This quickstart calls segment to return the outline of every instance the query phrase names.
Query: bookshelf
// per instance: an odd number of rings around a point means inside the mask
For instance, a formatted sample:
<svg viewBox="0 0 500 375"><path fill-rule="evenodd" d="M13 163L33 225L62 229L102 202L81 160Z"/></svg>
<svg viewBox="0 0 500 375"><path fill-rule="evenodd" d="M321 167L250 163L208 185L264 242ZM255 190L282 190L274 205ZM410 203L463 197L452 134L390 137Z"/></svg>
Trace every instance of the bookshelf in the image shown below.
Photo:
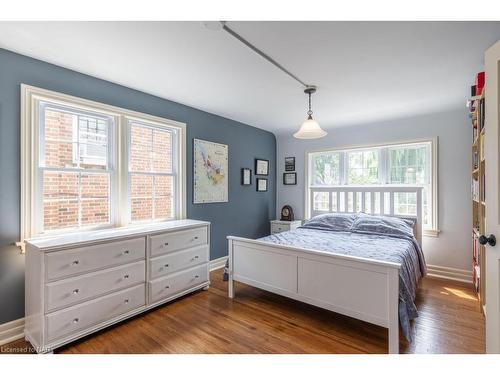
<svg viewBox="0 0 500 375"><path fill-rule="evenodd" d="M485 247L479 243L479 236L485 232L485 212L486 208L485 201L485 170L484 141L486 133L484 117L485 111L485 104L484 89L481 94L473 96L468 102L469 112L472 125L472 163L471 168L472 218L472 270L474 287L482 306L486 304L485 297L485 279L482 274L485 269Z"/></svg>

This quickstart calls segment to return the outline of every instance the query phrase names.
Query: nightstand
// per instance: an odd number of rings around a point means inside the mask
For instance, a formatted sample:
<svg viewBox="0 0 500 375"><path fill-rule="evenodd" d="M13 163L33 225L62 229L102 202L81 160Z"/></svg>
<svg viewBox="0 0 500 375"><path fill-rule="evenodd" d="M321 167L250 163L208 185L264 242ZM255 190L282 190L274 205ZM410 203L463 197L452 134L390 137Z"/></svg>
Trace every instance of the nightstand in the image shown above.
<svg viewBox="0 0 500 375"><path fill-rule="evenodd" d="M301 220L290 221L272 220L271 223L271 234L275 234L278 233L295 229L301 226L302 222Z"/></svg>

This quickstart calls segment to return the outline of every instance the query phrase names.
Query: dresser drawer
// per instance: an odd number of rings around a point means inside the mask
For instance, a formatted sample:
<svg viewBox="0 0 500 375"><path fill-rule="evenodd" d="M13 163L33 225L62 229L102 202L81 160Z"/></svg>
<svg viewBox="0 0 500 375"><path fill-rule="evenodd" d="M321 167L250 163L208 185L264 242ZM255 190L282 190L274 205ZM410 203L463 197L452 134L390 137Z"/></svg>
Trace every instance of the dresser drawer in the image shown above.
<svg viewBox="0 0 500 375"><path fill-rule="evenodd" d="M165 255L154 258L149 261L150 269L150 277L151 279L162 276L204 263L208 262L208 255L209 249L208 245L204 245L198 247Z"/></svg>
<svg viewBox="0 0 500 375"><path fill-rule="evenodd" d="M145 258L145 237L119 241L53 252L46 254L46 279L51 280L76 275L81 273L100 269L143 259Z"/></svg>
<svg viewBox="0 0 500 375"><path fill-rule="evenodd" d="M191 247L207 244L208 242L208 235L207 226L203 227L163 234L151 236L151 257Z"/></svg>
<svg viewBox="0 0 500 375"><path fill-rule="evenodd" d="M291 228L287 225L283 224L277 224L273 223L271 226L271 233L274 234L286 231L287 231Z"/></svg>
<svg viewBox="0 0 500 375"><path fill-rule="evenodd" d="M145 305L145 286L144 284L108 295L71 307L46 315L45 319L47 340L49 342L55 339L86 329L140 307Z"/></svg>
<svg viewBox="0 0 500 375"><path fill-rule="evenodd" d="M49 283L45 285L46 297L46 308L50 311L61 308L114 291L145 282L145 260L137 262L99 271L84 275L61 280Z"/></svg>
<svg viewBox="0 0 500 375"><path fill-rule="evenodd" d="M150 299L150 303L156 302L198 285L208 281L208 264L198 266L175 274L154 280L149 282Z"/></svg>

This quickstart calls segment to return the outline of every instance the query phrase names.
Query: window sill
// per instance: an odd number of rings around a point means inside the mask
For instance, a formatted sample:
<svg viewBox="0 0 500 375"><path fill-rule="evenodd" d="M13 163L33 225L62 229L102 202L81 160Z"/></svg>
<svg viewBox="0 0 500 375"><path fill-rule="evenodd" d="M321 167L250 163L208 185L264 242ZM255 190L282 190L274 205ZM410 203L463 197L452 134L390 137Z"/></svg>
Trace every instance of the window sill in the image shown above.
<svg viewBox="0 0 500 375"><path fill-rule="evenodd" d="M423 232L423 236L430 237L439 237L440 230L436 229L424 229Z"/></svg>

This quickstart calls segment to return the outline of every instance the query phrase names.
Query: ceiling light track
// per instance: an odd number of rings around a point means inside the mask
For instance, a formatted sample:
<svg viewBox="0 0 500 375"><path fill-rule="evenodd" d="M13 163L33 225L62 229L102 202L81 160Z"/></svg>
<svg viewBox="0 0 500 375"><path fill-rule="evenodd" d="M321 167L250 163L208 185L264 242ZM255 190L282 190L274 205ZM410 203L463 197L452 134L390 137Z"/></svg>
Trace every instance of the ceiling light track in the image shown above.
<svg viewBox="0 0 500 375"><path fill-rule="evenodd" d="M226 22L222 21L222 29L235 38L244 44L262 57L282 71L298 82L305 87L311 86L307 84L285 68L271 57L259 49L228 26Z"/></svg>
<svg viewBox="0 0 500 375"><path fill-rule="evenodd" d="M307 84L285 68L280 64L229 27L226 22L222 21L220 22L206 22L205 26L212 30L223 30L239 41L289 76L304 86L304 93L308 95L308 106L307 119L302 124L297 132L293 134L294 137L300 139L315 139L323 137L327 135L327 132L322 129L317 121L312 116L313 114L311 102L311 95L315 93L317 89L316 86Z"/></svg>

